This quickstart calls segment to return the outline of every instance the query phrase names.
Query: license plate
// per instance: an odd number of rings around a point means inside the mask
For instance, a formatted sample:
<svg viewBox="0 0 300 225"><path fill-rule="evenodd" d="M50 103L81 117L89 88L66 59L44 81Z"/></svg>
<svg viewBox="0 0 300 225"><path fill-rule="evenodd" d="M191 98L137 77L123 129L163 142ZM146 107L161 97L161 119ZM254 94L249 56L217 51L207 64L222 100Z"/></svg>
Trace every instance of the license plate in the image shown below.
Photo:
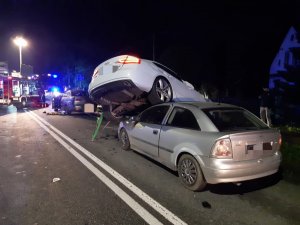
<svg viewBox="0 0 300 225"><path fill-rule="evenodd" d="M0 103L7 103L7 99L0 99Z"/></svg>
<svg viewBox="0 0 300 225"><path fill-rule="evenodd" d="M266 142L268 143L263 143L263 150L272 150L272 146L270 142Z"/></svg>

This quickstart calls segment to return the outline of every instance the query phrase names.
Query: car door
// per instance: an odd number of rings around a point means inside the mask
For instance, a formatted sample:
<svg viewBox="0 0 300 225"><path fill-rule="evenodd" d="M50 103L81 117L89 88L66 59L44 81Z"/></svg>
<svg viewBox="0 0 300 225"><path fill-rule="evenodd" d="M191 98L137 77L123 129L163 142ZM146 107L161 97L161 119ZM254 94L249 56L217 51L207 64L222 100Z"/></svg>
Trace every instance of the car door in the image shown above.
<svg viewBox="0 0 300 225"><path fill-rule="evenodd" d="M131 142L132 148L144 153L152 157L158 157L158 144L160 133L161 125L169 109L170 105L161 105L152 107L141 113L139 117L139 122L135 126L131 133Z"/></svg>
<svg viewBox="0 0 300 225"><path fill-rule="evenodd" d="M204 97L199 93L195 91L193 85L188 82L181 79L176 72L161 64L156 62L154 62L155 65L161 69L162 69L162 74L167 78L171 85L173 90L173 99L175 102L178 101L205 101Z"/></svg>
<svg viewBox="0 0 300 225"><path fill-rule="evenodd" d="M204 97L198 92L194 89L193 85L186 81L182 80L182 81L177 79L177 78L170 76L169 79L170 82L174 91L174 101L205 101Z"/></svg>
<svg viewBox="0 0 300 225"><path fill-rule="evenodd" d="M177 106L173 108L173 109L166 123L166 125L162 126L161 131L159 143L159 157L161 162L166 165L172 168L175 164L174 157L172 159L172 154L175 153L175 149L180 150L180 148L193 149L193 150L198 149L198 144L201 130L196 118L193 113L189 109Z"/></svg>

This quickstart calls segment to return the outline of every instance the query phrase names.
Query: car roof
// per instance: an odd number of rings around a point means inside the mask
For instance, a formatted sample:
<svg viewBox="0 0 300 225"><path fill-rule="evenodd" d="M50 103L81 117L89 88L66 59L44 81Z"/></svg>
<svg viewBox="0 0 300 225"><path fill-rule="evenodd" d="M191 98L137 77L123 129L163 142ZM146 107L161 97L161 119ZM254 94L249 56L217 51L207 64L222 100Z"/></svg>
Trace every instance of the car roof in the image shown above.
<svg viewBox="0 0 300 225"><path fill-rule="evenodd" d="M238 108L242 108L238 106L225 103L213 102L170 102L165 104L173 104L175 106L184 106L182 107L189 105L189 106L193 106L201 109L212 108L231 108L233 107Z"/></svg>

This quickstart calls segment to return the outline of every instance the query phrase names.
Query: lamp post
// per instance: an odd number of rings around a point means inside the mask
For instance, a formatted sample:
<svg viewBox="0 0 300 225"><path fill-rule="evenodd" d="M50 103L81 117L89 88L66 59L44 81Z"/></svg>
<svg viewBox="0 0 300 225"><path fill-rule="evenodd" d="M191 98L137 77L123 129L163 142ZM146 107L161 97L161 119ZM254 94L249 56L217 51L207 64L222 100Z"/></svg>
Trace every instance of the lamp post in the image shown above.
<svg viewBox="0 0 300 225"><path fill-rule="evenodd" d="M28 44L26 40L21 37L16 37L14 40L14 42L19 48L20 65L20 74L21 76L21 72L22 58L22 47L28 46L26 45Z"/></svg>

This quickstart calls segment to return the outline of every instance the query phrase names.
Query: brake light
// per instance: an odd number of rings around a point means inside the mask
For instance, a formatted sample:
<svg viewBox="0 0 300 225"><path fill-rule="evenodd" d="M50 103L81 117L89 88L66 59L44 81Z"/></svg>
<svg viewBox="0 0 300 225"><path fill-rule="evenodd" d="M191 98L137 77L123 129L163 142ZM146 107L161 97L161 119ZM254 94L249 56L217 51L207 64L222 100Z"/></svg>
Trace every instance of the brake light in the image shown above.
<svg viewBox="0 0 300 225"><path fill-rule="evenodd" d="M141 59L137 57L126 55L125 56L121 56L118 60L118 63L127 64L139 64L141 63Z"/></svg>
<svg viewBox="0 0 300 225"><path fill-rule="evenodd" d="M99 73L99 69L97 69L94 73L92 77L92 79L96 77Z"/></svg>
<svg viewBox="0 0 300 225"><path fill-rule="evenodd" d="M282 144L282 136L280 134L278 142L279 146L279 148Z"/></svg>
<svg viewBox="0 0 300 225"><path fill-rule="evenodd" d="M232 158L232 148L230 139L226 139L217 140L212 149L211 156L211 157L220 158Z"/></svg>

